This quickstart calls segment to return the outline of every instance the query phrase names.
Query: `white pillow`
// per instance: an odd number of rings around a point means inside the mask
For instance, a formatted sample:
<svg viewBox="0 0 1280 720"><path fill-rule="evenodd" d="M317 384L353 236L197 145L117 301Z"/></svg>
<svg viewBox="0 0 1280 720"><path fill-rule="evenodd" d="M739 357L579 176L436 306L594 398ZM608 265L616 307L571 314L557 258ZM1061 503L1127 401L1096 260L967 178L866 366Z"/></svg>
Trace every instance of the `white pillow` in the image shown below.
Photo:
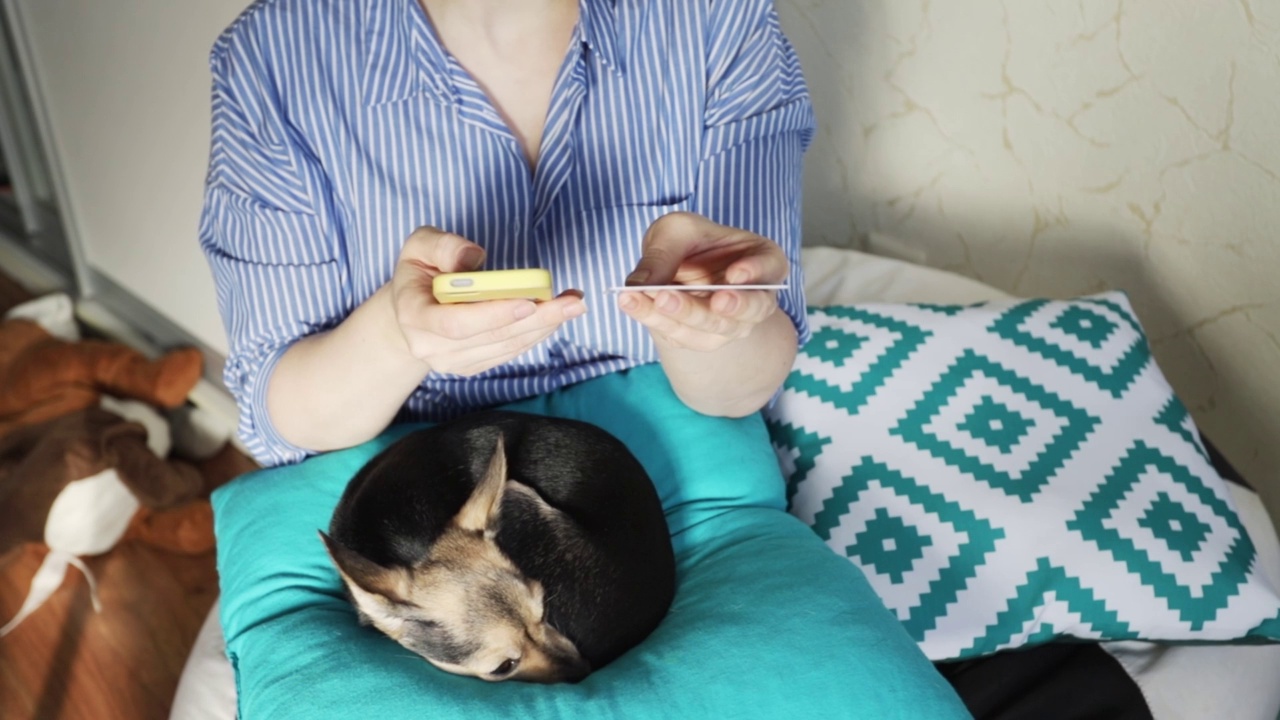
<svg viewBox="0 0 1280 720"><path fill-rule="evenodd" d="M884 304L810 308L814 338L802 352L779 402L769 410L771 432L791 483L792 511L863 570L931 660L969 657L1067 635L1092 639L1223 640L1280 637L1280 599L1254 571L1254 548L1231 504L1228 490L1209 464L1188 416L1153 362L1140 327L1122 293L1069 301L1005 300L972 307Z"/></svg>

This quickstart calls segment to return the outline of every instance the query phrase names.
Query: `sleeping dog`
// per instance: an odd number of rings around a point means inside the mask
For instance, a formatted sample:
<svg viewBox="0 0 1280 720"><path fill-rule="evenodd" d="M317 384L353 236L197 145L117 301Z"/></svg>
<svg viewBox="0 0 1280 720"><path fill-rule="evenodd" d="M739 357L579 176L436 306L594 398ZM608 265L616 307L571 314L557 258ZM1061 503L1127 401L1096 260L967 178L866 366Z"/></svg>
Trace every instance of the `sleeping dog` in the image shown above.
<svg viewBox="0 0 1280 720"><path fill-rule="evenodd" d="M644 468L619 440L596 426L572 420L498 411L478 413L408 434L374 458L351 480L335 510L328 533L320 533L361 620L443 670L493 681L576 682L642 641L663 619L674 596L675 578L672 546L659 498Z"/></svg>

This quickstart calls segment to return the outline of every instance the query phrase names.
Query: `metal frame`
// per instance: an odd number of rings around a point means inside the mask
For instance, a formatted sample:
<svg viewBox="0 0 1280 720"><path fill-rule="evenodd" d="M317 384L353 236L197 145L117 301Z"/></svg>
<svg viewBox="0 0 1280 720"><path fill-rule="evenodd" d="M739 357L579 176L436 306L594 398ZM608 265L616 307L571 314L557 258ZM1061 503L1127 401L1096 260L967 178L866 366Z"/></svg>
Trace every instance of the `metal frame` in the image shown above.
<svg viewBox="0 0 1280 720"><path fill-rule="evenodd" d="M36 207L36 197L31 185L34 181L30 154L36 149L37 140L24 111L28 104L16 69L8 61L16 56L10 40L8 23L0 17L0 108L9 108L0 117L0 148L3 152L10 178L22 230L28 234L38 233L41 228L40 217Z"/></svg>
<svg viewBox="0 0 1280 720"><path fill-rule="evenodd" d="M95 290L93 275L87 262L72 200L61 167L60 156L35 62L35 56L31 49L26 31L26 23L18 0L3 0L4 20L9 31L8 40L12 42L13 56L17 58L23 86L26 90L32 117L35 123L36 147L43 149L46 170L58 209L54 217L60 220L57 236L42 233L39 237L46 241L60 240L77 293L82 297L91 297ZM0 65L6 61L0 57Z"/></svg>

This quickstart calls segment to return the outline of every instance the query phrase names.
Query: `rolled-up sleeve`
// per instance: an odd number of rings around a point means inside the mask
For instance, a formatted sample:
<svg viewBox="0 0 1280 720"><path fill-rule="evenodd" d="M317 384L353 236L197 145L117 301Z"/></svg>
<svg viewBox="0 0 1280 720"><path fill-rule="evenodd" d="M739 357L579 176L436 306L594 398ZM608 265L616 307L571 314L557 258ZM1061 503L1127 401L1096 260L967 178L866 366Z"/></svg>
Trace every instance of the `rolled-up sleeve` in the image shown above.
<svg viewBox="0 0 1280 720"><path fill-rule="evenodd" d="M748 3L712 2L708 28L708 91L702 154L692 210L725 225L749 230L778 242L790 261L789 289L779 293L779 305L795 324L801 345L809 339L800 261L802 158L815 132L815 119L797 55L782 31L771 0L752 0Z"/></svg>
<svg viewBox="0 0 1280 720"><path fill-rule="evenodd" d="M351 301L339 229L321 170L292 131L269 76L250 42L234 42L225 35L214 47L209 60L213 76L211 152L199 231L200 242L211 268L230 349L223 378L240 407L239 436L256 460L267 466L298 461L309 453L281 439L267 415L267 384L277 361L294 341L337 324L349 311Z"/></svg>

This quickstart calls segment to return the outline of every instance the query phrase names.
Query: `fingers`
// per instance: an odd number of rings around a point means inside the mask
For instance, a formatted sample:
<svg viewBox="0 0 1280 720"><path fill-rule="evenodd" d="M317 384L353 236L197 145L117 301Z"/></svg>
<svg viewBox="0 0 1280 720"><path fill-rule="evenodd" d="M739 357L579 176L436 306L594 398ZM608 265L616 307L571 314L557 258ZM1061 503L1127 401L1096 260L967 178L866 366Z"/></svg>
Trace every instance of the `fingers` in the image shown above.
<svg viewBox="0 0 1280 720"><path fill-rule="evenodd" d="M735 323L755 324L762 321L777 309L777 301L774 292L760 290L742 291L720 290L707 297L697 297L693 293L674 291L662 291L650 297L650 293L625 293L618 299L625 312L639 320L643 320L646 315L657 313L681 323L709 331Z"/></svg>
<svg viewBox="0 0 1280 720"><path fill-rule="evenodd" d="M548 337L566 322L587 312L580 292L571 290L549 301L539 303L523 300L506 300L444 305L433 302L418 305L416 312L398 310L398 321L410 353L438 372L468 375L483 371L517 356Z"/></svg>
<svg viewBox="0 0 1280 720"><path fill-rule="evenodd" d="M785 254L776 243L766 241L759 244L729 266L725 272L725 281L730 284L781 284L787 279L789 272L789 263Z"/></svg>
<svg viewBox="0 0 1280 720"><path fill-rule="evenodd" d="M755 324L761 322L774 312L778 308L776 293L772 291L754 290L756 291L718 291L712 295L709 305L711 311L716 314L742 323Z"/></svg>
<svg viewBox="0 0 1280 720"><path fill-rule="evenodd" d="M485 252L480 246L456 234L445 232L430 226L423 226L414 231L406 240L399 260L440 272L462 272L476 270L482 266L485 258Z"/></svg>
<svg viewBox="0 0 1280 720"><path fill-rule="evenodd" d="M393 275L392 283L398 316L417 316L435 304L431 286L434 277L443 272L454 272L474 269L483 264L484 250L479 246L455 234L444 232L429 226L421 226L404 241Z"/></svg>
<svg viewBox="0 0 1280 720"><path fill-rule="evenodd" d="M510 361L523 354L553 334L558 326L548 328L541 327L509 337L491 344L462 347L455 351L446 355L440 369L453 374L467 376L474 375Z"/></svg>
<svg viewBox="0 0 1280 720"><path fill-rule="evenodd" d="M585 306L577 295L565 294L552 300L540 303L526 300L504 300L431 306L413 318L402 319L410 327L450 340L475 340L482 344L497 342L532 329L543 327L554 329L564 322L585 312Z"/></svg>
<svg viewBox="0 0 1280 720"><path fill-rule="evenodd" d="M654 335L680 347L707 351L717 349L732 341L747 336L752 329L776 310L777 304L773 293L764 291L719 291L708 297L697 297L685 292L662 291L650 297L648 293L627 293L619 299L622 310L648 328Z"/></svg>
<svg viewBox="0 0 1280 720"><path fill-rule="evenodd" d="M719 224L697 214L679 212L665 215L650 226L644 237L642 256L626 282L631 285L688 284L777 284L785 281L790 267L785 253L777 243L752 232ZM777 298L773 292L728 290L698 295L682 292L624 293L618 299L621 310L648 328L654 337L667 343L691 349L714 350L750 334L753 328L777 310Z"/></svg>
<svg viewBox="0 0 1280 720"><path fill-rule="evenodd" d="M462 375L473 375L514 359L549 337L565 322L586 312L579 291L568 291L554 300L539 304L535 313L515 322L477 333L462 330L460 334L466 336L454 338L443 334L426 334L434 358L432 364L433 368L441 372ZM456 306L441 306L441 316L446 311L467 309ZM475 305L500 304L492 301Z"/></svg>
<svg viewBox="0 0 1280 720"><path fill-rule="evenodd" d="M662 216L650 226L644 237L642 256L625 282L629 285L650 285L675 283L692 284L776 284L784 281L788 275L789 263L783 250L777 243L749 231L725 226L693 213L677 212Z"/></svg>
<svg viewBox="0 0 1280 720"><path fill-rule="evenodd" d="M709 230L706 226L720 227L711 221L691 213L675 212L663 216L650 225L643 239L643 254L636 267L626 280L627 285L648 285L667 284L672 282L684 258L697 249L698 240Z"/></svg>
<svg viewBox="0 0 1280 720"><path fill-rule="evenodd" d="M645 326L656 339L677 347L703 351L716 350L739 336L747 328L729 319L705 315L690 307L693 303L677 303L668 297L678 293L660 293L654 298L633 294L624 299L622 310Z"/></svg>

